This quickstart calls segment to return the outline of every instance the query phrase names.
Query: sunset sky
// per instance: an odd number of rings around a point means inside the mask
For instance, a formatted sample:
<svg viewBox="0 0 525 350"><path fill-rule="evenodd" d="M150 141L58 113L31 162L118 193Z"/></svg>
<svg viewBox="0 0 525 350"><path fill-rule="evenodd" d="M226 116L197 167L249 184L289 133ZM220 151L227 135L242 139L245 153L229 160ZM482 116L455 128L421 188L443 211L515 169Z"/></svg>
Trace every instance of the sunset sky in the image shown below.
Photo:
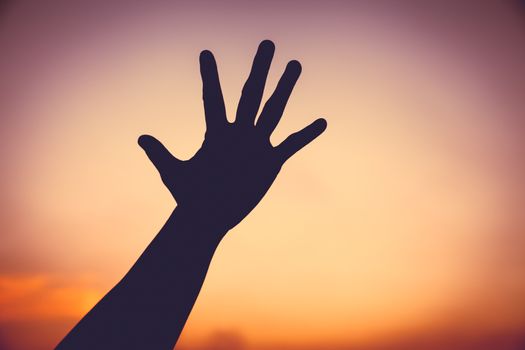
<svg viewBox="0 0 525 350"><path fill-rule="evenodd" d="M49 349L124 275L170 215L176 204L136 141L140 134L156 135L178 158L190 158L203 141L204 124L198 56L204 48L215 53L229 117L233 115L259 41L271 38L277 47L265 94L269 97L288 60L299 59L304 69L272 140L275 144L320 116L328 120L328 131L286 163L274 185L256 209L223 240L215 256L200 295L176 350L397 349L523 349L525 343L525 7L516 1L158 1L10 1L0 9L0 350Z"/></svg>

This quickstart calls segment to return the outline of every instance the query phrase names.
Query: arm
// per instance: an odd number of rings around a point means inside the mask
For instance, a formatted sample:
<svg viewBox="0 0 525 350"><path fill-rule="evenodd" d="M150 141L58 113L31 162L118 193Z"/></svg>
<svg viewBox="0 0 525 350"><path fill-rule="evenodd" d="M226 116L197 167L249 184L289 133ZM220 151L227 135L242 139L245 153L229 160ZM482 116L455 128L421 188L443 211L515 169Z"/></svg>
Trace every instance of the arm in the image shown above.
<svg viewBox="0 0 525 350"><path fill-rule="evenodd" d="M195 224L190 216L178 207L171 215L164 226L123 279L85 316L75 328L60 344L57 349L172 349L181 331L199 292L213 254L218 244L217 240L205 238L221 236L222 232Z"/></svg>
<svg viewBox="0 0 525 350"><path fill-rule="evenodd" d="M155 137L143 135L139 139L139 143L159 172L163 181L179 204L164 226L128 273L75 327L58 346L57 349L173 349L200 290L215 249L227 231L236 225L257 205L269 188L286 160L324 131L327 122L319 119L299 132L291 135L277 147L272 146L269 139L281 117L288 99L301 71L301 66L296 60L289 63L274 93L266 103L259 117L255 123L274 49L273 43L264 40L259 47L248 79L243 89L234 124L227 121L215 60L210 51L202 51L200 58L205 113L207 129L203 145L191 159L186 161L177 160Z"/></svg>

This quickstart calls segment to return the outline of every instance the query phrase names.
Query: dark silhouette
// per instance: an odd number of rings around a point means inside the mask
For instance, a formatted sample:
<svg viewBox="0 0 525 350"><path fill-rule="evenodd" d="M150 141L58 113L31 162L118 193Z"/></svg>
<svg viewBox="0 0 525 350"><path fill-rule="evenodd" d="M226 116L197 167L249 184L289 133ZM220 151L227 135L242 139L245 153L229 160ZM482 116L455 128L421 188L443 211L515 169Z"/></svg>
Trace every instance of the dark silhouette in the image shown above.
<svg viewBox="0 0 525 350"><path fill-rule="evenodd" d="M326 120L319 119L274 147L270 143L269 137L279 122L291 92L301 72L301 64L296 61L289 62L273 94L266 103L256 123L255 121L274 51L274 44L267 40L260 44L248 79L242 91L235 122L228 123L215 60L211 52L203 51L200 56L200 62L206 123L207 128L203 145L191 159L184 161L175 158L155 137L144 135L139 138L139 143L159 172L164 183L176 199L177 206L164 226L123 279L82 319L57 347L59 349L173 349L200 290L214 252L226 232L235 226L257 205L269 188L287 159L322 133L326 127Z"/></svg>

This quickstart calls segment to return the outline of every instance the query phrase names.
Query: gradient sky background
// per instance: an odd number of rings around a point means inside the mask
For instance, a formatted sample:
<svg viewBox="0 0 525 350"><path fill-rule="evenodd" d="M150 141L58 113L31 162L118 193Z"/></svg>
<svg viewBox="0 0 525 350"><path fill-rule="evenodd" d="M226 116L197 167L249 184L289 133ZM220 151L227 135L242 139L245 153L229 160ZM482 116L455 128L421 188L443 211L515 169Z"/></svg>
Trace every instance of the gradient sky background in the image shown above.
<svg viewBox="0 0 525 350"><path fill-rule="evenodd" d="M217 60L228 111L232 117L258 43L266 38L274 40L277 48L265 94L269 96L287 61L298 58L304 70L273 140L277 142L321 115L329 121L326 133L287 163L271 190L252 214L226 236L214 258L205 283L177 349L490 349L523 349L525 342L525 95L525 8L515 1L171 1L15 1L3 6L0 16L0 320L0 349L50 349L124 274L162 226L175 204L135 140L143 132L158 136L178 157L190 157L202 143L204 127L198 59L199 51L210 48Z"/></svg>

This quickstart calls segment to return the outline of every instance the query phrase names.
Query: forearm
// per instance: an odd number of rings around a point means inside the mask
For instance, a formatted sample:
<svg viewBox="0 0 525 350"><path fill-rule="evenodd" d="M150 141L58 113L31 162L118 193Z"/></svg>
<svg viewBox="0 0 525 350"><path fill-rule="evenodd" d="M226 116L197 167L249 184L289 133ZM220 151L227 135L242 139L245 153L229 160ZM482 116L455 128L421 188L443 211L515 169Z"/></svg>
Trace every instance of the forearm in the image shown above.
<svg viewBox="0 0 525 350"><path fill-rule="evenodd" d="M56 349L114 349L118 348L135 349L172 349L175 344L200 290L213 254L219 242L216 237L222 237L222 234L200 224L195 215L189 215L177 207L164 226L123 279L84 317L59 345Z"/></svg>

